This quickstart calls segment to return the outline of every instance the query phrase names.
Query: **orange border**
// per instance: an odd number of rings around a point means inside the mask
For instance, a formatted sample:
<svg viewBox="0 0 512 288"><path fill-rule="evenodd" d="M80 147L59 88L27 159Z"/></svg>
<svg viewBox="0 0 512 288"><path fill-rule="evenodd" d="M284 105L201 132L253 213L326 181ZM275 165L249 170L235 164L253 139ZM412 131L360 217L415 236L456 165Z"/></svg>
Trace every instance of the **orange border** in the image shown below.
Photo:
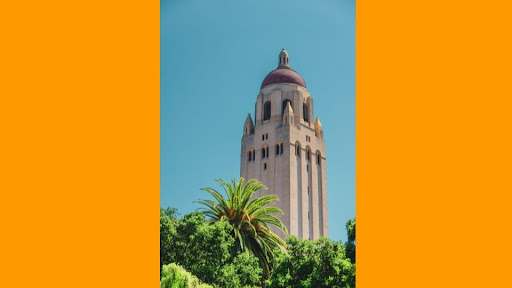
<svg viewBox="0 0 512 288"><path fill-rule="evenodd" d="M14 2L1 4L0 18L2 30L2 68L6 73L2 76L0 114L2 141L2 170L0 215L2 231L0 287L159 287L159 281L159 24L159 1L52 1Z"/></svg>
<svg viewBox="0 0 512 288"><path fill-rule="evenodd" d="M510 5L505 1L365 1L357 0L356 67L356 148L357 287L512 287L510 275L511 242L511 141L511 76Z"/></svg>

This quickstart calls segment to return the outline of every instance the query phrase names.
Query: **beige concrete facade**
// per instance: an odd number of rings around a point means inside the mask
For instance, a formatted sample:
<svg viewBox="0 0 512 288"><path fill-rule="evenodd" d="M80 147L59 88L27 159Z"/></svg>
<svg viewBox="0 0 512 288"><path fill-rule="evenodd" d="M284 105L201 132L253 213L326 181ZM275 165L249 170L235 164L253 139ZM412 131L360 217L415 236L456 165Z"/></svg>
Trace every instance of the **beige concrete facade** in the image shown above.
<svg viewBox="0 0 512 288"><path fill-rule="evenodd" d="M241 175L246 179L255 178L264 183L269 189L256 192L255 198L267 194L276 194L280 199L276 206L283 210L284 215L279 217L286 226L290 235L294 235L306 239L315 239L328 236L325 142L323 138L323 129L318 118L313 122L313 100L308 90L300 85L287 83L277 83L263 87L257 97L255 108L255 119L254 124L250 113L245 122L243 132L241 150ZM265 104L270 106L270 115L265 115Z"/></svg>

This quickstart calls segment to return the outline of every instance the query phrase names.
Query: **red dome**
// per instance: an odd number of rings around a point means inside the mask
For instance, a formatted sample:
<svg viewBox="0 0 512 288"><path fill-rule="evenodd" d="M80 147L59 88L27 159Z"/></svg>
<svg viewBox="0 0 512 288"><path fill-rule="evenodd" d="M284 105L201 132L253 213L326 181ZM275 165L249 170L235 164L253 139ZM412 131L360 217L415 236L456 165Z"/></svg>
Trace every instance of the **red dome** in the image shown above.
<svg viewBox="0 0 512 288"><path fill-rule="evenodd" d="M281 83L286 83L297 84L305 88L307 87L304 80L298 73L293 70L289 68L284 66L285 67L280 67L274 70L267 75L263 81L261 88L272 84Z"/></svg>

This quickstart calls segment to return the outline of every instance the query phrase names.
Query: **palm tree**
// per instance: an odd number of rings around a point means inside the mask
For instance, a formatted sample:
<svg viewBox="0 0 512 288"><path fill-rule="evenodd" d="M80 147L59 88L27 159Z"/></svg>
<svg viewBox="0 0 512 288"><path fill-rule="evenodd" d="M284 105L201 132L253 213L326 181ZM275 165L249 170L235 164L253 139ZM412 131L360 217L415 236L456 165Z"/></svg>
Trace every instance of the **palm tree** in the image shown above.
<svg viewBox="0 0 512 288"><path fill-rule="evenodd" d="M266 277L265 278L269 277L270 267L270 262L274 255L273 251L277 248L285 249L286 244L281 238L271 231L269 225L275 226L286 235L287 231L286 228L278 218L272 214L284 214L281 209L274 207L265 207L280 199L275 195L267 195L250 200L254 193L261 189L268 189L262 183L254 179L249 180L244 186L244 179L242 176L237 183L234 178L231 183L227 183L220 179L216 180L222 187L227 195L227 199L214 189L210 188L205 188L201 189L212 195L217 201L207 200L197 201L207 207L202 209L204 214L210 217L212 221L219 221L226 218L233 227L233 236L235 239L235 248L237 252L247 250L251 251L258 259Z"/></svg>

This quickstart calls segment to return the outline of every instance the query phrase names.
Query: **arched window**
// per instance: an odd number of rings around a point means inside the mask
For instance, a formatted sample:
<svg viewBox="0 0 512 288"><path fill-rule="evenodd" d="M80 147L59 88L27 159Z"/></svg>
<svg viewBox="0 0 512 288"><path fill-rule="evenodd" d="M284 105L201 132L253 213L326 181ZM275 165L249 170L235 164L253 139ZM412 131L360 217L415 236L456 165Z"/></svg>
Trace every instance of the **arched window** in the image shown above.
<svg viewBox="0 0 512 288"><path fill-rule="evenodd" d="M305 102L303 105L303 118L305 122L309 122L309 111L308 106Z"/></svg>
<svg viewBox="0 0 512 288"><path fill-rule="evenodd" d="M321 161L321 157L320 153L317 153L317 164L320 165Z"/></svg>
<svg viewBox="0 0 512 288"><path fill-rule="evenodd" d="M310 157L310 151L308 148L307 151L306 158L309 162L311 160Z"/></svg>
<svg viewBox="0 0 512 288"><path fill-rule="evenodd" d="M248 160L249 162L252 161L252 153L250 150L248 153Z"/></svg>
<svg viewBox="0 0 512 288"><path fill-rule="evenodd" d="M276 144L275 151L277 156L278 155L280 154L280 148L279 144Z"/></svg>
<svg viewBox="0 0 512 288"><path fill-rule="evenodd" d="M300 145L296 145L296 151L295 152L296 156L300 156L300 149L301 151Z"/></svg>
<svg viewBox="0 0 512 288"><path fill-rule="evenodd" d="M264 147L263 149L262 147L262 158L265 158L265 152L266 152Z"/></svg>
<svg viewBox="0 0 512 288"><path fill-rule="evenodd" d="M291 107L292 106L292 102L288 99L287 99L283 101L282 108L282 115L284 114L284 110L286 109L288 103L290 103Z"/></svg>
<svg viewBox="0 0 512 288"><path fill-rule="evenodd" d="M283 143L281 143L280 146L280 154L283 154Z"/></svg>
<svg viewBox="0 0 512 288"><path fill-rule="evenodd" d="M268 159L269 155L269 148L267 145L266 150L266 156Z"/></svg>
<svg viewBox="0 0 512 288"><path fill-rule="evenodd" d="M271 103L272 102L269 101L265 102L264 107L264 116L263 120L268 120L270 119L271 111Z"/></svg>

